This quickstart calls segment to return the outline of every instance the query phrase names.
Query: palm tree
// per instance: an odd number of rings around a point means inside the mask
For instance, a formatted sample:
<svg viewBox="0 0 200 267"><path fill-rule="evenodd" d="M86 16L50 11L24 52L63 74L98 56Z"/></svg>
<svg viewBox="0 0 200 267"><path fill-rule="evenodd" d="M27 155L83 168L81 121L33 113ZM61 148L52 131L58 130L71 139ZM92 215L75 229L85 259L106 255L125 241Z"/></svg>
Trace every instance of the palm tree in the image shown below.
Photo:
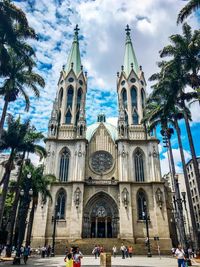
<svg viewBox="0 0 200 267"><path fill-rule="evenodd" d="M182 8L183 9L179 12L177 20L177 23L181 23L190 15L194 12L198 10L200 7L200 0L190 0L186 6Z"/></svg>
<svg viewBox="0 0 200 267"><path fill-rule="evenodd" d="M190 208L193 229L195 234L197 234L197 229L195 221L195 215L194 213L192 199L190 191L189 182L186 170L186 166L181 138L181 133L180 128L178 124L178 120L187 118L188 124L191 119L191 114L188 108L184 105L182 103L185 99L189 100L197 97L196 92L189 93L185 94L182 90L185 82L183 77L181 75L180 71L179 60L176 59L176 68L174 68L173 62L162 62L161 66L162 68L159 74L154 74L150 79L159 81L153 86L153 92L147 102L151 104L146 106L150 109L145 118L148 121L155 124L155 119L164 118L174 126L176 130L177 134L182 163L187 192ZM172 176L176 175L175 174L175 170L172 162ZM172 158L172 152L169 145L170 158ZM154 108L152 108L152 100L154 104ZM151 114L155 114L152 118Z"/></svg>
<svg viewBox="0 0 200 267"><path fill-rule="evenodd" d="M26 58L26 57L34 54L33 48L24 41L29 38L33 39L37 39L34 29L29 26L25 13L8 0L4 0L0 2L0 75L6 76L7 65L10 59L9 49L12 48L15 54L22 57Z"/></svg>
<svg viewBox="0 0 200 267"><path fill-rule="evenodd" d="M0 224L1 226L4 209L5 201L8 189L8 187L10 176L11 171L13 168L14 163L13 162L16 155L22 144L28 128L29 126L29 121L24 122L26 123L21 124L20 119L19 117L16 121L12 116L9 116L8 121L8 127L6 131L4 131L2 137L0 145L0 149L1 151L10 149L10 153L9 158L6 164L5 165L5 172L2 179L3 186L2 193L0 196Z"/></svg>
<svg viewBox="0 0 200 267"><path fill-rule="evenodd" d="M34 218L35 210L38 204L39 199L39 195L40 197L42 207L46 202L48 197L51 201L52 199L51 194L49 188L50 184L56 179L54 175L44 175L44 167L45 166L41 165L38 167L34 167L33 165L29 165L27 171L31 173L32 181L33 196L32 200L32 204L30 213L28 226L26 240L26 246L30 245L31 241L31 237L32 229Z"/></svg>
<svg viewBox="0 0 200 267"><path fill-rule="evenodd" d="M1 117L0 124L0 139L2 134L5 119L8 106L9 103L14 101L21 95L25 100L25 109L27 112L30 106L30 102L28 94L27 89L30 89L34 93L36 97L40 96L38 87L44 87L45 85L44 79L40 75L36 73L32 70L35 65L35 62L29 58L28 65L26 61L22 61L21 58L11 51L10 50L11 57L8 65L7 76L4 80L3 84L0 88L0 95L4 97L4 105Z"/></svg>
<svg viewBox="0 0 200 267"><path fill-rule="evenodd" d="M183 35L177 34L170 37L171 44L163 48L163 49L160 53L161 57L171 56L174 58L167 62L165 66L165 76L169 80L171 80L171 99L167 103L179 104L183 110L187 108L186 107L185 100L199 99L199 92L194 90L193 92L185 93L185 89L187 85L188 85L195 89L200 86L200 80L198 74L200 67L199 53L200 47L200 31L196 31L192 34L191 28L186 22L183 26ZM185 123L191 152L195 175L197 179L198 190L200 193L200 177L196 155L192 136L188 117L186 111L184 114Z"/></svg>
<svg viewBox="0 0 200 267"><path fill-rule="evenodd" d="M20 190L20 186L22 178L23 177L22 172L24 165L24 159L27 152L27 156L30 153L35 153L40 156L40 160L45 157L46 157L47 154L45 148L37 144L44 138L44 137L42 133L41 132L37 132L34 126L31 127L29 124L29 128L28 128L22 144L20 148L22 152L21 159L21 163L18 176L17 178L16 187L15 197L14 200L10 216L10 226L8 232L9 232L7 242L8 246L12 245L13 236L13 232L15 223L17 207L18 206ZM26 160L26 167L29 163L29 160ZM9 249L8 252L9 254Z"/></svg>

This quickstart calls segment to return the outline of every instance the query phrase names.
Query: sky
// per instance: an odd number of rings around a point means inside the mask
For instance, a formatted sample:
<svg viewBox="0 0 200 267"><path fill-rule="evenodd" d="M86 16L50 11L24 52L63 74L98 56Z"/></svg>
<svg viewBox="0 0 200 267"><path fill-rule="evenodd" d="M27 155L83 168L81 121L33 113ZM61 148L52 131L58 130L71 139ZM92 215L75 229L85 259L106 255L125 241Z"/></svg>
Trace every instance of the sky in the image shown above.
<svg viewBox="0 0 200 267"><path fill-rule="evenodd" d="M87 120L88 125L95 122L98 113L103 111L106 115L107 121L116 125L118 112L117 107L116 80L116 74L121 68L123 61L125 42L125 27L129 23L134 48L139 65L142 65L146 80L157 70L156 62L159 61L159 52L169 41L168 37L172 34L181 32L181 26L176 26L176 20L178 12L186 3L186 1L180 0L85 0L15 0L14 3L21 8L27 15L29 23L36 31L39 37L39 41L30 41L35 49L37 58L37 71L44 77L46 84L45 88L41 90L41 98L38 100L31 96L31 107L28 113L24 113L24 103L22 99L10 105L9 112L16 114L20 114L24 118L29 118L39 131L47 135L47 128L52 108L52 104L56 94L57 88L57 84L62 66L66 64L73 37L73 29L77 23L80 29L79 33L80 41L79 43L84 70L88 72L88 88L86 108ZM191 107L193 120L191 124L197 155L200 155L199 129L200 123L200 110L197 104ZM162 145L162 140L159 146L161 162L162 174L169 172L166 149ZM173 149L177 172L181 172L180 154L178 148L176 136L172 137ZM184 122L180 122L182 133L182 140L184 145L186 160L190 160L190 153L185 129ZM195 29L199 29L198 20L198 16L192 15L187 21ZM147 84L147 93L151 93L150 83ZM158 139L160 135L158 131Z"/></svg>

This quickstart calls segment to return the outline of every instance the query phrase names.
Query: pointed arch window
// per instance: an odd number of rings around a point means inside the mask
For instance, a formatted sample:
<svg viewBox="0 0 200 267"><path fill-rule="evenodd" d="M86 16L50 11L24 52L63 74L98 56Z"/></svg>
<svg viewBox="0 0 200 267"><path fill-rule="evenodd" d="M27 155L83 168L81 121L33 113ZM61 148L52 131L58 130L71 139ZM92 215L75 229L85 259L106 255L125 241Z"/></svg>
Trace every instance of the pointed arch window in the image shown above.
<svg viewBox="0 0 200 267"><path fill-rule="evenodd" d="M137 195L137 202L138 218L140 220L144 220L144 213L146 212L147 206L146 195L143 191L139 191Z"/></svg>
<svg viewBox="0 0 200 267"><path fill-rule="evenodd" d="M139 121L138 115L136 111L135 110L132 116L134 126L135 125L137 125Z"/></svg>
<svg viewBox="0 0 200 267"><path fill-rule="evenodd" d="M77 109L80 109L82 97L82 90L83 89L79 88L77 94Z"/></svg>
<svg viewBox="0 0 200 267"><path fill-rule="evenodd" d="M63 95L63 88L61 88L59 92L58 105L60 109L62 105Z"/></svg>
<svg viewBox="0 0 200 267"><path fill-rule="evenodd" d="M76 115L76 126L77 126L79 118L79 113L80 115L79 109Z"/></svg>
<svg viewBox="0 0 200 267"><path fill-rule="evenodd" d="M67 124L71 124L71 120L72 116L70 110L68 110L66 115L66 119L65 123Z"/></svg>
<svg viewBox="0 0 200 267"><path fill-rule="evenodd" d="M142 107L144 110L145 104L145 93L143 88L142 87L141 94Z"/></svg>
<svg viewBox="0 0 200 267"><path fill-rule="evenodd" d="M128 126L128 115L126 111L125 112L125 121Z"/></svg>
<svg viewBox="0 0 200 267"><path fill-rule="evenodd" d="M123 88L122 91L122 98L123 104L125 109L127 109L127 92L125 88Z"/></svg>
<svg viewBox="0 0 200 267"><path fill-rule="evenodd" d="M61 111L59 111L58 118L58 125L60 125L61 119Z"/></svg>
<svg viewBox="0 0 200 267"><path fill-rule="evenodd" d="M69 163L70 155L70 151L66 148L65 148L61 155L60 162L59 179L62 182L67 182L68 180Z"/></svg>
<svg viewBox="0 0 200 267"><path fill-rule="evenodd" d="M138 148L134 154L135 171L135 177L137 182L144 182L145 178L144 180L144 161L143 152L139 149Z"/></svg>
<svg viewBox="0 0 200 267"><path fill-rule="evenodd" d="M65 217L65 207L66 199L66 195L64 190L62 190L58 193L57 200L57 213L58 219L64 219Z"/></svg>
<svg viewBox="0 0 200 267"><path fill-rule="evenodd" d="M67 109L69 106L72 110L73 99L73 95L74 91L72 86L69 86L67 93Z"/></svg>
<svg viewBox="0 0 200 267"><path fill-rule="evenodd" d="M137 109L137 92L135 87L132 87L131 90L131 98L132 108L136 107Z"/></svg>

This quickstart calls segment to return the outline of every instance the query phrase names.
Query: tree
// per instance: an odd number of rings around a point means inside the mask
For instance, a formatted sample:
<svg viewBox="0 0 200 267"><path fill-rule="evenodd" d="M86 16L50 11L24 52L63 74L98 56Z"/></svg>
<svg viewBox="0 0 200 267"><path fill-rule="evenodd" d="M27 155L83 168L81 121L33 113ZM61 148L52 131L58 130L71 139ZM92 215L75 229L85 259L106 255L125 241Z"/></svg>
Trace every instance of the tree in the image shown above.
<svg viewBox="0 0 200 267"><path fill-rule="evenodd" d="M32 229L34 218L35 210L38 204L40 198L40 203L42 207L46 202L48 198L52 200L51 194L49 188L49 187L53 181L54 182L56 178L55 177L54 175L44 175L44 166L42 165L35 167L31 164L27 169L27 171L31 173L32 181L33 196L32 200L32 204L30 213L28 226L26 240L26 246L30 245L31 241L31 237Z"/></svg>
<svg viewBox="0 0 200 267"><path fill-rule="evenodd" d="M46 157L47 154L45 148L37 144L44 138L44 137L42 133L37 131L34 126L29 126L25 136L20 148L22 153L21 158L21 164L19 169L19 173L17 179L16 185L16 189L14 201L12 207L10 218L10 224L8 238L7 243L9 248L10 247L11 247L13 239L13 233L15 222L18 203L19 202L20 188L21 181L23 178L23 174L22 176L23 171L25 156L27 152L27 156L30 153L35 153L39 155L40 156L40 160L45 157ZM26 166L30 165L29 164L29 160L26 160L25 165ZM10 251L8 249L8 255L6 256L9 256Z"/></svg>
<svg viewBox="0 0 200 267"><path fill-rule="evenodd" d="M2 0L0 3L0 76L7 76L7 65L11 57L9 51L10 47L16 55L20 56L25 59L31 55L34 55L34 49L24 41L30 38L33 39L37 39L36 33L35 33L34 29L29 26L25 13L8 0Z"/></svg>
<svg viewBox="0 0 200 267"><path fill-rule="evenodd" d="M21 95L25 100L26 105L25 109L27 112L30 106L30 101L27 89L30 89L34 93L36 97L39 97L39 91L38 87L44 87L45 85L44 79L40 75L36 73L32 70L36 62L29 60L28 66L26 61L21 61L21 58L15 54L11 50L10 52L11 56L7 73L7 77L4 80L3 84L0 88L0 95L4 97L4 105L0 122L0 139L2 134L5 119L8 106L9 103L14 101Z"/></svg>
<svg viewBox="0 0 200 267"><path fill-rule="evenodd" d="M13 162L16 155L18 151L20 151L25 136L28 128L29 126L29 121L24 122L26 123L21 123L21 121L19 117L16 121L12 116L9 116L8 121L8 126L7 130L4 130L1 141L0 145L0 149L1 151L10 149L10 154L7 162L5 165L5 171L2 180L3 184L2 193L0 196L0 226L2 222L2 221L5 203L5 201L7 193L11 170L13 169Z"/></svg>
<svg viewBox="0 0 200 267"><path fill-rule="evenodd" d="M200 7L200 0L190 0L186 6L182 8L178 15L177 22L177 23L181 23L190 15L194 12L198 10Z"/></svg>
<svg viewBox="0 0 200 267"><path fill-rule="evenodd" d="M167 57L169 56L173 58L165 64L165 69L164 71L166 79L171 80L170 85L172 93L171 94L171 99L167 103L179 104L182 109L186 109L186 105L185 101L189 101L195 99L199 100L199 94L198 90L194 90L200 86L199 70L200 68L199 50L200 52L200 31L196 31L192 34L191 27L185 23L182 28L183 28L183 35L178 34L170 36L171 44L163 48L163 49L160 53L160 57ZM185 123L191 152L195 175L197 180L198 190L200 193L200 177L193 140L192 136L188 117L186 111L184 114ZM193 92L185 92L186 85L194 89Z"/></svg>

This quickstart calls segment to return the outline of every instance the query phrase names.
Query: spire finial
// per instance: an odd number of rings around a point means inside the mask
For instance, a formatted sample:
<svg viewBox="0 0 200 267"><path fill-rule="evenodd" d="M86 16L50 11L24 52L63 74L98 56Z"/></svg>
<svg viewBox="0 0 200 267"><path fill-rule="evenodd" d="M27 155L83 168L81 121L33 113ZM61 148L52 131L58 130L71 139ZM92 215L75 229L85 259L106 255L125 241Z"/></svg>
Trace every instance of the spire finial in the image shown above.
<svg viewBox="0 0 200 267"><path fill-rule="evenodd" d="M76 24L76 26L74 30L75 34L78 35L78 31L81 29L78 28L78 24Z"/></svg>
<svg viewBox="0 0 200 267"><path fill-rule="evenodd" d="M130 34L131 28L130 30L128 23L125 30L126 31L126 35L129 36L130 36Z"/></svg>

